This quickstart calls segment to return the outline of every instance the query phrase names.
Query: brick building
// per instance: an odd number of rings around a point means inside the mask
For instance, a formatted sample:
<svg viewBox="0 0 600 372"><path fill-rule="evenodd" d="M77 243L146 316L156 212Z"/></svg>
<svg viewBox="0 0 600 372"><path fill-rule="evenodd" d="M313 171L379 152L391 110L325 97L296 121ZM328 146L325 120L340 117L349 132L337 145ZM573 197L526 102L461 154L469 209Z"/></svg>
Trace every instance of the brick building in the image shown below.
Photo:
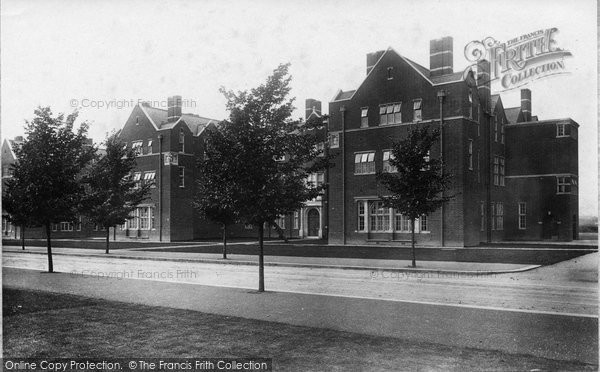
<svg viewBox="0 0 600 372"><path fill-rule="evenodd" d="M442 127L442 141L430 151L433 158L442 155L446 171L454 176L448 194L455 197L442 208L429 216L423 216L415 227L417 232L417 244L437 246L473 246L485 241L558 239L569 240L577 237L577 123L570 119L540 121L531 115L531 91L522 89L521 107L504 109L500 95L490 95L489 63L481 60L471 73L453 72L453 42L451 37L430 41L430 69L426 68L390 49L367 54L366 77L357 89L338 92L329 104L329 124L330 146L334 164L329 171L328 235L330 244L394 243L403 244L410 241L410 222L403 216L383 206L377 199L388 192L377 184L375 174L379 171L393 171L389 163L391 143L407 135L408 131L417 126Z"/></svg>

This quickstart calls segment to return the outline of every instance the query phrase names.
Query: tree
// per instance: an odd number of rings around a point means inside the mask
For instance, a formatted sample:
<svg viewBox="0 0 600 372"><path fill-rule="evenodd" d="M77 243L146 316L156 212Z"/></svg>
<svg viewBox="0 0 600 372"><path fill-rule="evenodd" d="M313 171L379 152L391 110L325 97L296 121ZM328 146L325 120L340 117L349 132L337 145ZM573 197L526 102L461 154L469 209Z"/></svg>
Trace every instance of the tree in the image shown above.
<svg viewBox="0 0 600 372"><path fill-rule="evenodd" d="M215 149L223 154L223 165L230 174L231 204L238 214L241 221L254 225L258 231L259 259L259 292L264 292L264 249L263 245L265 225L273 224L278 216L289 214L301 208L304 202L317 197L323 188L307 182L307 176L311 173L325 168L327 164L325 157L317 157L320 153L316 145L319 141L313 122L307 123L292 120L293 99L288 99L291 78L288 74L289 63L278 67L267 79L266 83L248 91L234 92L221 89L227 100L227 108L230 112L229 121L223 122L219 129L226 140L220 144L228 147Z"/></svg>
<svg viewBox="0 0 600 372"><path fill-rule="evenodd" d="M40 107L34 111L35 116L31 122L27 122L25 127L26 139L15 151L17 160L14 166L13 180L7 184L7 195L16 195L20 192L15 188L23 188L23 195L29 201L23 206L27 212L29 221L34 224L43 226L46 230L48 262L48 271L53 273L53 267L51 245L51 224L63 221L76 222L82 197L84 193L81 181L81 170L94 158L95 148L89 144L87 137L88 124L84 122L74 132L74 123L77 117L77 112L72 113L65 118L64 113L54 117L49 107Z"/></svg>
<svg viewBox="0 0 600 372"><path fill-rule="evenodd" d="M106 246L105 253L109 254L109 230L126 222L130 214L148 195L153 182L136 181L129 175L136 164L135 153L133 149L127 149L125 143L121 142L117 134L113 133L105 140L106 154L93 163L86 173L84 180L86 187L86 195L82 202L82 208L91 221L106 229Z"/></svg>
<svg viewBox="0 0 600 372"><path fill-rule="evenodd" d="M21 241L22 249L25 249L25 227L30 224L31 208L30 200L27 194L27 184L23 184L24 180L23 177L15 178L14 177L7 180L5 184L5 191L3 195L3 207L9 215L9 220L14 224L21 227ZM14 174L14 166L11 166L13 171Z"/></svg>
<svg viewBox="0 0 600 372"><path fill-rule="evenodd" d="M392 195L380 196L385 207L394 208L403 215L409 218L411 226L412 267L416 267L415 246L415 219L426 216L435 211L453 197L442 194L448 189L451 175L442 172L443 165L440 159L430 158L430 151L433 145L439 140L439 130L434 130L430 133L427 127L412 129L406 138L392 144L392 157L390 157L390 163L398 172L378 173L377 178L378 182L387 188Z"/></svg>
<svg viewBox="0 0 600 372"><path fill-rule="evenodd" d="M197 181L197 189L194 201L194 206L202 216L216 223L220 224L222 228L223 250L223 259L227 259L227 227L232 224L238 221L238 214L235 209L234 200L235 195L234 188L236 184L233 178L237 175L228 168L228 158L233 155L230 151L232 149L231 145L221 132L217 131L209 131L205 141L204 156L198 160L199 173L200 175Z"/></svg>

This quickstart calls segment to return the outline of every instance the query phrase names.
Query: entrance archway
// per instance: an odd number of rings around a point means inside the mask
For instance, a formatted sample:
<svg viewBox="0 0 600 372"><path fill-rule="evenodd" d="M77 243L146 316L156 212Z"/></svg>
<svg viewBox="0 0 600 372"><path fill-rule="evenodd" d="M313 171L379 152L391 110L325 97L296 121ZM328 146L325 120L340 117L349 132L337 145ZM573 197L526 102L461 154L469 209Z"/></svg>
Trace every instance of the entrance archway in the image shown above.
<svg viewBox="0 0 600 372"><path fill-rule="evenodd" d="M307 216L307 236L312 237L317 237L319 236L320 224L320 215L318 210L313 208L308 211Z"/></svg>

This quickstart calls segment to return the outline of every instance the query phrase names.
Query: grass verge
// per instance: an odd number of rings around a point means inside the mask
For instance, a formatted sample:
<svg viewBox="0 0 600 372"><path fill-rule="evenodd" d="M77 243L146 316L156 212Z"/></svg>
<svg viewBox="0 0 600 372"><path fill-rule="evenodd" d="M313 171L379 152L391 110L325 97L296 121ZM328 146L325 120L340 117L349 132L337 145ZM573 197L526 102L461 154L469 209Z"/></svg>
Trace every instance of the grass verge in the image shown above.
<svg viewBox="0 0 600 372"><path fill-rule="evenodd" d="M597 366L574 362L558 361L530 356L413 342L392 338L371 336L324 329L319 329L176 309L146 306L61 294L9 288L3 289L4 356L13 358L86 357L90 358L121 357L206 357L225 358L264 357L273 358L274 370L328 371L365 370L371 371L452 370L596 370Z"/></svg>

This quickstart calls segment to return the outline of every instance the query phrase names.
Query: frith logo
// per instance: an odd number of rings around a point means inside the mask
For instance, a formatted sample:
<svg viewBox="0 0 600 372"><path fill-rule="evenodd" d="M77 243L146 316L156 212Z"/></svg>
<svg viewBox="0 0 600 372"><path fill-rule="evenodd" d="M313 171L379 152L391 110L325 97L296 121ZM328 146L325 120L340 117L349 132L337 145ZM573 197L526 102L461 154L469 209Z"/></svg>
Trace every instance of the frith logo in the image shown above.
<svg viewBox="0 0 600 372"><path fill-rule="evenodd" d="M485 59L490 62L490 81L499 83L500 87L495 91L504 91L520 87L538 79L566 73L564 58L572 56L570 52L557 47L554 37L558 32L558 28L550 28L545 30L539 30L510 40L504 43L497 41L492 37L488 37L480 41L472 41L465 48L464 52L467 59L475 64L480 60Z"/></svg>

